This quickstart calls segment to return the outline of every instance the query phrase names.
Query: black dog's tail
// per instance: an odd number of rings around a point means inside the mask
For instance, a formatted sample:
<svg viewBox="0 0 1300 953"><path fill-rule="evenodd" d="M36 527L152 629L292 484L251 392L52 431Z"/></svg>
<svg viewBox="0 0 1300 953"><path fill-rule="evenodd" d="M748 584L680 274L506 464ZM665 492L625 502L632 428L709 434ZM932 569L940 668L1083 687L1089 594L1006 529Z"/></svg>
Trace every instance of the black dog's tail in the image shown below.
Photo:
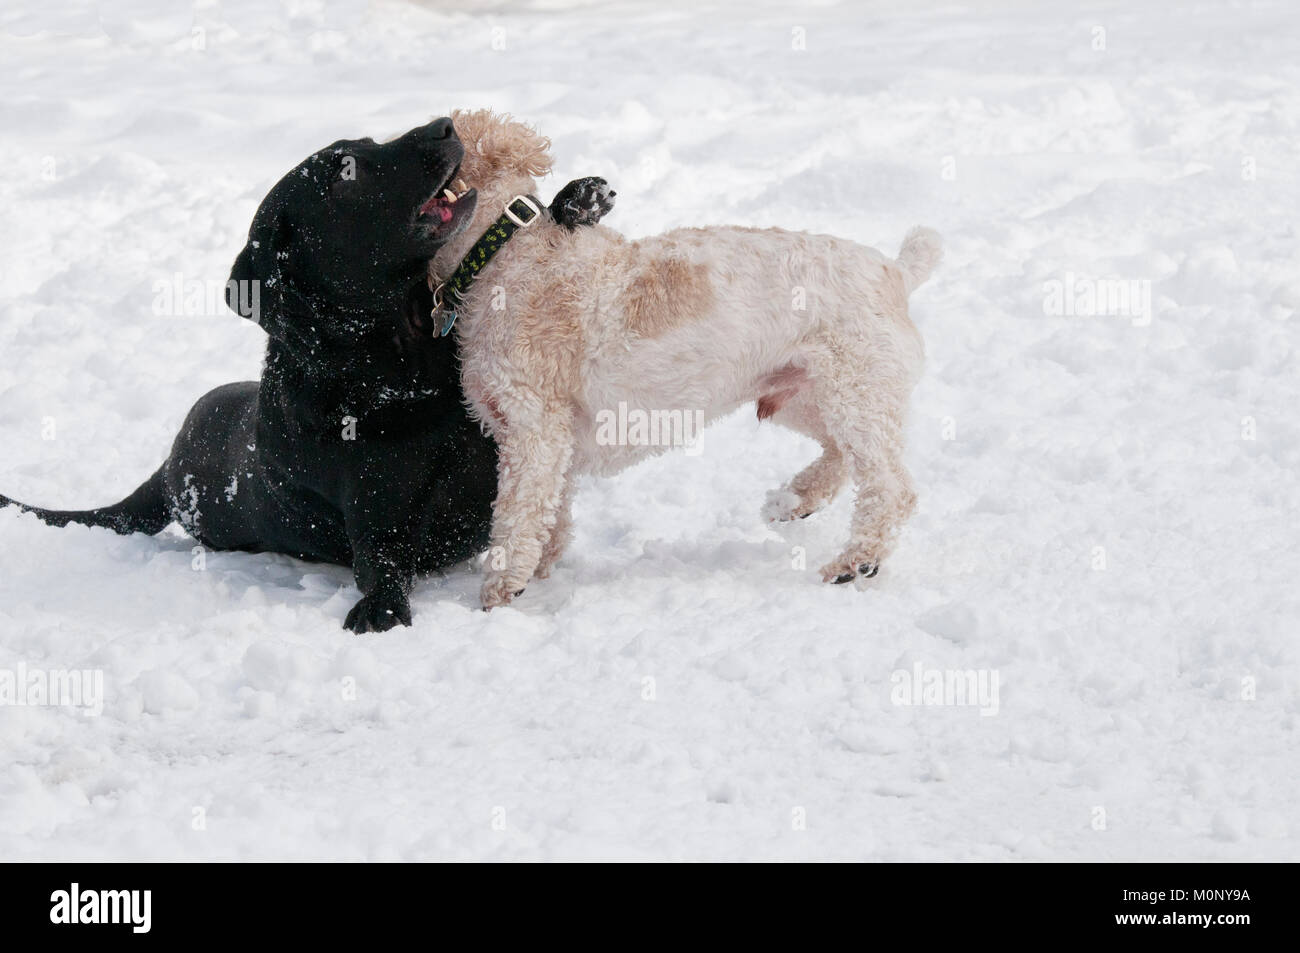
<svg viewBox="0 0 1300 953"><path fill-rule="evenodd" d="M98 509L77 511L56 511L25 505L0 494L0 507L12 504L53 526L63 527L71 523L106 528L123 535L138 532L154 535L165 528L172 520L171 510L168 504L164 487L162 470L158 470L150 479L119 503Z"/></svg>

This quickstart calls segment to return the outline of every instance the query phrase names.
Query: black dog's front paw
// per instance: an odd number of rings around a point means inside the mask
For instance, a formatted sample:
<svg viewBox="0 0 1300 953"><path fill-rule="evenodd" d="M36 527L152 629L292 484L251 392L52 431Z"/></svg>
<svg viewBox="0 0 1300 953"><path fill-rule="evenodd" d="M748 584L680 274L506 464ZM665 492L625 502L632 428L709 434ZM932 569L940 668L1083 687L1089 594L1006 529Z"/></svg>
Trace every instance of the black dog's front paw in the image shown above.
<svg viewBox="0 0 1300 953"><path fill-rule="evenodd" d="M399 624L407 626L412 625L412 614L408 598L399 592L375 592L361 599L349 613L343 627L359 634L370 632L384 632Z"/></svg>
<svg viewBox="0 0 1300 953"><path fill-rule="evenodd" d="M571 181L559 192L549 208L552 218L558 223L569 229L596 224L613 209L616 192L611 189L605 179L598 177L588 177Z"/></svg>

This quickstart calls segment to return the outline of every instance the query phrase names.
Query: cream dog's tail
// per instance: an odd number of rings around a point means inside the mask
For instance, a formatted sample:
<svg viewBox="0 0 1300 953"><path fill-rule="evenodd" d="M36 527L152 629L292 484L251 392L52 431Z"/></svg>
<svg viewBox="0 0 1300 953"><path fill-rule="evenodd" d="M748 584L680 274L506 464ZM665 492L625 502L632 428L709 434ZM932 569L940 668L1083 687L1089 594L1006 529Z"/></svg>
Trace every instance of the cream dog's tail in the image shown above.
<svg viewBox="0 0 1300 953"><path fill-rule="evenodd" d="M927 280L942 258L942 240L938 233L929 228L918 226L909 231L904 240L897 257L897 263L904 275L906 289L909 294Z"/></svg>

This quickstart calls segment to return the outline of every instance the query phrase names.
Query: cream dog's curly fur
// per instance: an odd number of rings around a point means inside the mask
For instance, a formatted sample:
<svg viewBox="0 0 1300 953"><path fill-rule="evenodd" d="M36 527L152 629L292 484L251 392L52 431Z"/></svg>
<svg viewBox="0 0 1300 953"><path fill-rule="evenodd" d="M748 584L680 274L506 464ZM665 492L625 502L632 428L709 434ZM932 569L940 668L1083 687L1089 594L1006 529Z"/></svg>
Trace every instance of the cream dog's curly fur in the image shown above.
<svg viewBox="0 0 1300 953"><path fill-rule="evenodd" d="M928 277L942 253L938 234L923 228L909 233L896 260L848 240L783 230L722 227L677 230L634 242L603 226L569 231L543 218L515 235L480 274L456 309L465 391L473 411L500 444L499 487L481 601L488 608L508 603L534 575L545 578L570 538L570 502L577 473L612 474L660 448L642 445L604 445L597 437L599 416L621 404L643 410L698 409L708 421L755 400L760 416L810 436L822 444L823 454L773 497L775 518L803 517L827 503L850 477L857 486L849 543L821 572L829 582L874 574L915 505L915 492L902 460L905 407L923 363L923 341L908 315L907 295ZM514 196L531 192L550 167L549 141L509 117L480 111L452 113L454 125L466 148L460 177L479 194L472 225L440 251L430 266L433 279L442 281Z"/></svg>

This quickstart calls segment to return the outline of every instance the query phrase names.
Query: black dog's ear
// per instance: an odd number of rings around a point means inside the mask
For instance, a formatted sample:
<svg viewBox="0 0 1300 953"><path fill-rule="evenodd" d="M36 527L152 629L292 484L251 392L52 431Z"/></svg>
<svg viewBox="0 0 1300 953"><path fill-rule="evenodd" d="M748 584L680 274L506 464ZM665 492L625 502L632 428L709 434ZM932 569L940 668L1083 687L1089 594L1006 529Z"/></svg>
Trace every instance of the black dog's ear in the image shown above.
<svg viewBox="0 0 1300 953"><path fill-rule="evenodd" d="M235 259L225 291L227 306L237 314L252 321L271 337L292 346L302 343L301 316L312 313L311 303L284 281L279 264L278 251L284 245L286 228L278 216L267 218L270 214L265 204L254 221L247 243Z"/></svg>
<svg viewBox="0 0 1300 953"><path fill-rule="evenodd" d="M235 259L226 288L226 305L237 314L262 326L271 333L264 320L268 313L278 310L274 299L280 291L277 287L279 272L277 253L285 240L287 228L284 212L284 204L274 189L259 207L250 226L247 243Z"/></svg>

